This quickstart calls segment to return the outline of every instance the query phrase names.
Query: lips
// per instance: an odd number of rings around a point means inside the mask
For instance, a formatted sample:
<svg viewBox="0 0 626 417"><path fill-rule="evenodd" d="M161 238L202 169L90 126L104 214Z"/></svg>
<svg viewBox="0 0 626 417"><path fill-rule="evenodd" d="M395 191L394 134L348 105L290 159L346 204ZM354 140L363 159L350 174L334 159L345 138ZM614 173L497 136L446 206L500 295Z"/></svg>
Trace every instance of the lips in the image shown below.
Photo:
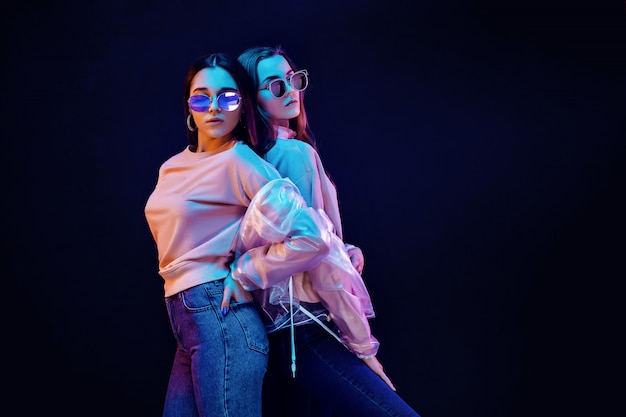
<svg viewBox="0 0 626 417"><path fill-rule="evenodd" d="M213 118L206 121L207 124L214 124L221 123L224 121L221 119L217 118Z"/></svg>
<svg viewBox="0 0 626 417"><path fill-rule="evenodd" d="M290 106L297 103L299 102L296 100L289 100L285 105L285 107Z"/></svg>

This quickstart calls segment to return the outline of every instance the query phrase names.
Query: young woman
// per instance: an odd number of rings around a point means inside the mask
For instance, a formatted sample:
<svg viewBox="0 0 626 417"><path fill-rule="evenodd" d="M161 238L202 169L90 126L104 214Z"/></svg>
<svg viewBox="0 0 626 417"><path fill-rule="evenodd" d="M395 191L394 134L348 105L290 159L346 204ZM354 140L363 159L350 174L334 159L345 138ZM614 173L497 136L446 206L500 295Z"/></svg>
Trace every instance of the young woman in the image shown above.
<svg viewBox="0 0 626 417"><path fill-rule="evenodd" d="M293 292L298 302L311 314L295 315L295 336L279 322L273 321L267 323L270 345L269 365L264 384L263 397L264 414L270 416L388 416L419 416L398 394L376 358L378 343L371 333L366 319L371 316L364 312L359 319L346 322L339 320L341 316L330 312L324 302L324 295L317 291L307 269L301 269L308 272L293 275ZM267 137L260 137L256 151L275 167L282 176L290 179L298 187L307 205L325 212L333 226L338 239L342 239L342 228L336 190L325 171L315 145L314 137L308 123L303 101L303 93L308 85L308 72L298 69L282 48L254 47L243 52L238 58L252 78L258 101L258 111L265 125L274 133ZM356 322L366 333L363 344L341 344L324 328L329 327L341 336L351 332ZM352 245L346 245L353 266L361 274L364 263L362 252ZM236 278L249 285L250 277L240 273ZM293 373L294 352L297 352L297 372Z"/></svg>
<svg viewBox="0 0 626 417"><path fill-rule="evenodd" d="M238 236L240 223L255 194L269 184L285 182L271 165L259 157L249 146L257 145L256 99L246 72L236 59L219 53L202 57L192 63L184 83L185 115L188 128L189 145L161 165L156 186L145 204L145 216L157 248L160 275L164 281L165 302L177 346L169 380L163 412L163 416L236 417L261 417L262 384L267 365L268 343L266 330L251 296L230 275L235 240ZM288 239L273 246L287 260L297 258L300 262L292 262L295 272L315 266L328 252L328 240L316 222L318 218L312 210L299 210Z"/></svg>

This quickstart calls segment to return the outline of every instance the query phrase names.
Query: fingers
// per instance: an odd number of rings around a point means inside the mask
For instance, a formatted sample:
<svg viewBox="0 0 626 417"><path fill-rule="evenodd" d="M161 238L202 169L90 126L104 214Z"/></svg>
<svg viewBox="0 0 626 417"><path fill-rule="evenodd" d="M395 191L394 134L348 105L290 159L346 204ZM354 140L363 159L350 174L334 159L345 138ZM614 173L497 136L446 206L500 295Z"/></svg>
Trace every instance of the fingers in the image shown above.
<svg viewBox="0 0 626 417"><path fill-rule="evenodd" d="M350 259L352 264L359 274L362 274L364 265L358 261L359 260L354 257Z"/></svg>
<svg viewBox="0 0 626 417"><path fill-rule="evenodd" d="M352 248L348 249L348 254L350 258L350 260L355 269L360 273L358 274L362 274L364 266L364 257L362 251L357 247L350 247Z"/></svg>
<svg viewBox="0 0 626 417"><path fill-rule="evenodd" d="M230 301L232 294L232 290L230 286L225 284L224 289L224 293L221 305L221 312L222 316L226 316L229 310L230 305Z"/></svg>
<svg viewBox="0 0 626 417"><path fill-rule="evenodd" d="M252 295L248 291L244 290L241 286L237 281L233 280L231 276L227 276L224 281L224 293L221 305L221 312L223 316L226 316L230 308L231 299L233 299L237 302L248 302L253 301Z"/></svg>
<svg viewBox="0 0 626 417"><path fill-rule="evenodd" d="M376 357L371 358L364 358L363 360L372 371L377 375L394 391L396 391L395 387L389 378L383 370L382 366Z"/></svg>
<svg viewBox="0 0 626 417"><path fill-rule="evenodd" d="M386 374L381 370L379 374L378 374L389 387L394 391L396 391L396 388Z"/></svg>
<svg viewBox="0 0 626 417"><path fill-rule="evenodd" d="M242 287L240 283L230 276L226 278L225 284L225 288L227 285L231 290L231 295L233 299L237 302L248 302L253 300L252 295Z"/></svg>

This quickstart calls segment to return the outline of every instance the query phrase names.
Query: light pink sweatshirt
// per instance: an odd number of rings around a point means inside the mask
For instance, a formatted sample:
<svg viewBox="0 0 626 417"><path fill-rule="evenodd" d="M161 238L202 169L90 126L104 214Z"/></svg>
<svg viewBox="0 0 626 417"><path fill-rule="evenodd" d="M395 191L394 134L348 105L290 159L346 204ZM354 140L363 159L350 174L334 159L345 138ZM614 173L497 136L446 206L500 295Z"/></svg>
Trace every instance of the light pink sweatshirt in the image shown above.
<svg viewBox="0 0 626 417"><path fill-rule="evenodd" d="M262 159L243 143L232 141L213 151L194 153L187 148L164 162L160 168L157 183L145 206L145 216L157 247L159 266L159 273L164 280L164 292L167 297L194 286L226 277L230 271L228 264L233 258L235 240L238 236L240 223L253 197L267 182L281 177L275 168ZM312 255L321 248L320 257L328 252L325 243L319 239L318 230L308 230L309 236L298 236L298 244ZM294 271L285 271L286 275Z"/></svg>

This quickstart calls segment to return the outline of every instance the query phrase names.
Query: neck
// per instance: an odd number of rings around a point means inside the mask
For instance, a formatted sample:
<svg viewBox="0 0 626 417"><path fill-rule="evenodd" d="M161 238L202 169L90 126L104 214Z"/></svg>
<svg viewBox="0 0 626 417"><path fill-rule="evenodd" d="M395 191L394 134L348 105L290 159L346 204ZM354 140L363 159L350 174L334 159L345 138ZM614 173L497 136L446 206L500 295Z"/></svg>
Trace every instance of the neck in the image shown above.
<svg viewBox="0 0 626 417"><path fill-rule="evenodd" d="M231 134L221 137L217 138L207 137L201 137L199 134L198 141L198 146L196 152L204 152L211 151L217 149L221 147L232 140L234 140L234 136Z"/></svg>
<svg viewBox="0 0 626 417"><path fill-rule="evenodd" d="M275 126L289 127L289 119L275 119L272 121Z"/></svg>

